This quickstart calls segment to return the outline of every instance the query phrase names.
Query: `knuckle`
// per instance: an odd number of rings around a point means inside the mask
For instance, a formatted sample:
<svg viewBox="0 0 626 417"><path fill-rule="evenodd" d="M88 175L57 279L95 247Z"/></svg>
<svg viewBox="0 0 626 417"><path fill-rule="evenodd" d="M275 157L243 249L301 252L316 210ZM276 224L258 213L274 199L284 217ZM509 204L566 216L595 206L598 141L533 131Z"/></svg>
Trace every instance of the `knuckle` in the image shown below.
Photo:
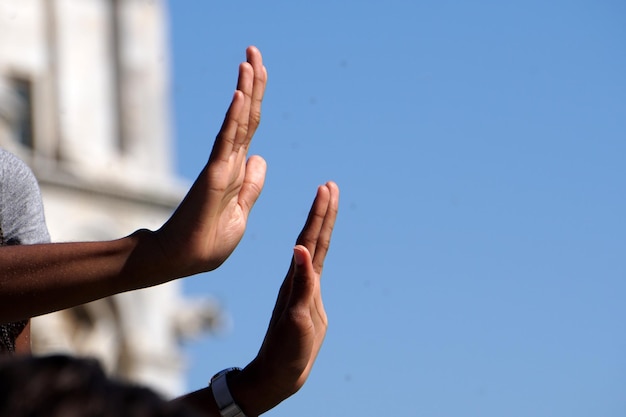
<svg viewBox="0 0 626 417"><path fill-rule="evenodd" d="M250 118L251 124L254 125L259 125L261 121L261 112L257 110L253 110L255 111L251 111Z"/></svg>

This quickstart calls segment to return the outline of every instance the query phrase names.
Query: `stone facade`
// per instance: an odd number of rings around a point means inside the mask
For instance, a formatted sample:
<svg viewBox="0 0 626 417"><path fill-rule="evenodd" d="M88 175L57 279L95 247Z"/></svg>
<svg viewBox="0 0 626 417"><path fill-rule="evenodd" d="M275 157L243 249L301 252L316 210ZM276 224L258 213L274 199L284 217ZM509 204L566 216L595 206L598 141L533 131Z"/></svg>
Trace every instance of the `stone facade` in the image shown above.
<svg viewBox="0 0 626 417"><path fill-rule="evenodd" d="M159 228L183 197L188 185L174 174L169 114L167 20L165 3L157 0L12 0L0 3L0 145L18 155L30 165L40 181L52 241L100 240L119 238L139 228ZM39 353L62 351L99 357L109 372L148 385L167 395L178 395L184 388L184 363L179 347L180 339L217 326L221 313L212 300L182 300L180 283L176 282L149 289L127 293L33 320L33 349Z"/></svg>

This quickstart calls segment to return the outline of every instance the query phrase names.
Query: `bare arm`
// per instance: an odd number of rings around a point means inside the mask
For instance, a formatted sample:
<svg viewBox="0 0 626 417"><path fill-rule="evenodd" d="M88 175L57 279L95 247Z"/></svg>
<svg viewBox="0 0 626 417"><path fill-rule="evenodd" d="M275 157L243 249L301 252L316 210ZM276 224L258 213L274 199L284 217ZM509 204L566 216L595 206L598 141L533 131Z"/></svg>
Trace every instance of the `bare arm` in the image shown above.
<svg viewBox="0 0 626 417"><path fill-rule="evenodd" d="M0 323L10 322L70 307L125 291L156 285L174 279L215 269L230 255L242 237L250 210L261 192L265 176L265 161L258 156L247 159L248 147L260 121L261 107L267 76L260 52L254 46L246 50L247 61L240 65L237 87L207 164L174 214L162 228L155 232L144 230L115 241L80 243L28 245L0 248L0 319Z"/></svg>

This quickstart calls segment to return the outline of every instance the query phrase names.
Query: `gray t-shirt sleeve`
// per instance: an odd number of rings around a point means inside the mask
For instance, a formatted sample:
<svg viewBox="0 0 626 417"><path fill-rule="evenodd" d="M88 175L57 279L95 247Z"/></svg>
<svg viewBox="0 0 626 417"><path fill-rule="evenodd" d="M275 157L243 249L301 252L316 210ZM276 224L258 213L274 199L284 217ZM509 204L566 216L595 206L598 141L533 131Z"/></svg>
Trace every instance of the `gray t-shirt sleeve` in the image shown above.
<svg viewBox="0 0 626 417"><path fill-rule="evenodd" d="M25 163L7 151L0 149L0 223L2 243L8 245L25 244L48 243L50 239L46 224L41 196L37 181L33 173Z"/></svg>

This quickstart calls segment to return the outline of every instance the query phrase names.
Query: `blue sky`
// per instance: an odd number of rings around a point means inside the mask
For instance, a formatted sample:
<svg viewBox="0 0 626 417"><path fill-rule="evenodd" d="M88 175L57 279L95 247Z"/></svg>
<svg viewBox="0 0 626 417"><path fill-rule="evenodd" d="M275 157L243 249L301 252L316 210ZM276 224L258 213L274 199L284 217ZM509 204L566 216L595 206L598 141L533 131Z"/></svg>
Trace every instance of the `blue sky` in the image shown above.
<svg viewBox="0 0 626 417"><path fill-rule="evenodd" d="M323 292L331 328L314 370L303 390L267 414L271 416L373 416L377 415L442 416L626 416L626 77L626 4L619 1L353 1L171 1L172 85L178 171L192 180L205 162L235 85L236 70L248 44L260 47L270 75L262 122L251 150L268 160L266 187L250 218L246 237L228 262L217 271L185 280L188 294L217 296L232 318L232 330L187 345L190 389L201 388L215 371L251 361L260 346L277 292L288 265L293 244L318 184L333 178L341 188L340 214L323 279Z"/></svg>

